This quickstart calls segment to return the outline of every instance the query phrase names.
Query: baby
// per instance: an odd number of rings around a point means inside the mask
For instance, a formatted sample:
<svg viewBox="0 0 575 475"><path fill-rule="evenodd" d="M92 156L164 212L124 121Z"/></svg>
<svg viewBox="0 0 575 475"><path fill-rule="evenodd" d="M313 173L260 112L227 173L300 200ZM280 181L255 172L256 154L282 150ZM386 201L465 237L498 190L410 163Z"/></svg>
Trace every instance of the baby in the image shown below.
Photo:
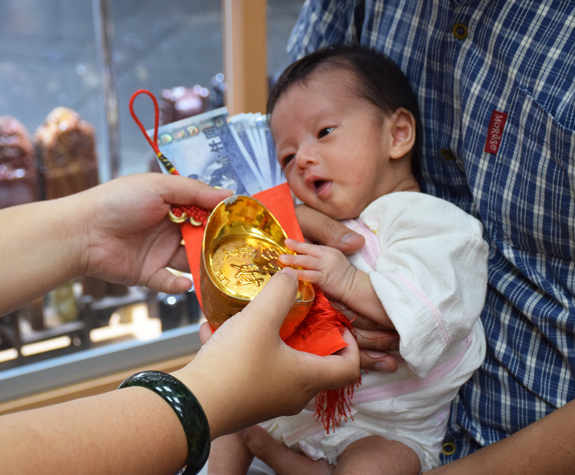
<svg viewBox="0 0 575 475"><path fill-rule="evenodd" d="M438 466L451 404L461 386L482 363L485 353L485 336L479 318L484 302L487 282L487 249L480 222L451 203L419 192L419 117L417 100L401 70L388 57L362 46L332 46L310 54L288 67L270 93L268 111L279 163L295 196L305 204L342 222L366 238L363 251L348 257L333 248L288 240L286 244L299 255L281 256L285 265L300 266L298 278L317 284L326 295L354 313L397 331L400 337L400 366L396 373L362 372L362 383L353 396L353 418L327 434L322 423L315 420L313 402L297 416L279 418L262 424L276 439L316 460L323 459L334 465L334 473L394 473L421 473ZM209 474L245 473L250 457L237 434L215 441L209 461Z"/></svg>

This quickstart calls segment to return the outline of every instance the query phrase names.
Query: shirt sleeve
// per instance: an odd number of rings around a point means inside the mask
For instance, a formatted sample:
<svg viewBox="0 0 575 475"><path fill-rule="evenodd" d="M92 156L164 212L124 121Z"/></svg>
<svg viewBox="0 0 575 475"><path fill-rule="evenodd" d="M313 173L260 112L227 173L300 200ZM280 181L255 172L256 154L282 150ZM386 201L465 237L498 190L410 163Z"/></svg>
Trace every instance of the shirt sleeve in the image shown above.
<svg viewBox="0 0 575 475"><path fill-rule="evenodd" d="M426 197L422 200L417 193L410 194L400 207L395 200L386 202L382 209L370 209L370 213L375 212L370 219L377 219L378 235L382 250L376 261L376 270L369 273L371 283L400 336L400 353L413 371L422 379L437 364L446 350L468 336L484 305L487 283L487 265L488 247L482 236L482 225L474 218L453 205L433 197Z"/></svg>
<svg viewBox="0 0 575 475"><path fill-rule="evenodd" d="M323 46L330 44L353 43L358 43L363 22L365 7L365 0L307 0L303 6L296 24L291 33L288 43L287 50L289 59L293 62Z"/></svg>

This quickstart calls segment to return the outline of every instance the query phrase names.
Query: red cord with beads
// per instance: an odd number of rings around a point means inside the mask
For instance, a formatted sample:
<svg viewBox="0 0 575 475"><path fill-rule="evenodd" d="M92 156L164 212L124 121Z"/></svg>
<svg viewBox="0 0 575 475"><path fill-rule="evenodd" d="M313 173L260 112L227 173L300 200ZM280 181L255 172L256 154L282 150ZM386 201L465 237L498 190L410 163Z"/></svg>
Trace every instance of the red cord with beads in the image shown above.
<svg viewBox="0 0 575 475"><path fill-rule="evenodd" d="M129 110L134 120L161 162L169 173L175 175L180 175L168 158L163 155L158 146L159 112L159 108L157 100L149 90L141 89L133 93L129 102ZM180 223L184 222L188 220L195 226L204 225L211 211L192 205L171 205L170 219L175 222ZM134 108L134 101L139 94L146 94L152 99L154 106L154 132L153 139L149 137L144 126L135 113Z"/></svg>

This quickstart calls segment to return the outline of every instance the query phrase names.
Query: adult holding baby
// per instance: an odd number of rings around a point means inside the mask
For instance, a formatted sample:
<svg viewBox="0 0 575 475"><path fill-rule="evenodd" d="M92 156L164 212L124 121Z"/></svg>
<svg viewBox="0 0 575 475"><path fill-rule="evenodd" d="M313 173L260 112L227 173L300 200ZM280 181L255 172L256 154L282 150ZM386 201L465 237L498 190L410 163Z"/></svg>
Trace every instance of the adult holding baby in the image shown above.
<svg viewBox="0 0 575 475"><path fill-rule="evenodd" d="M571 473L574 461L572 448L575 388L574 295L574 220L573 171L575 116L572 79L575 75L575 57L573 8L569 2L553 1L543 4L509 1L472 2L332 1L307 0L289 43L290 56L293 61L327 44L354 43L374 47L390 56L403 69L420 101L423 126L422 191L454 203L481 221L490 250L487 298L481 317L487 336L487 360L461 390L452 407L452 412L442 462L457 462L436 469L436 473ZM334 221L326 220L310 209L298 209L298 218L308 238L353 254L363 245L363 239ZM254 430L247 441L262 459L272 460L274 451L282 464L300 474L295 456ZM365 366L373 366L373 360L364 359ZM361 343L369 348L371 339Z"/></svg>

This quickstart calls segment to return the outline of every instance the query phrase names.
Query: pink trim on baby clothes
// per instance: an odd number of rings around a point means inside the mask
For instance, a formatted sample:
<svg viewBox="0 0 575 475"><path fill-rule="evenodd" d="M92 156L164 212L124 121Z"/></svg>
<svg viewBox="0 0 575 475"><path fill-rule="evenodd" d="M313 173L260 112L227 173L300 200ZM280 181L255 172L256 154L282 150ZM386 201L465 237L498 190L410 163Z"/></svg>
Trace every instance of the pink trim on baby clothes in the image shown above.
<svg viewBox="0 0 575 475"><path fill-rule="evenodd" d="M456 367L461 361L472 343L473 337L473 332L463 340L465 344L462 349L447 361L432 370L423 380L415 376L411 378L377 386L367 389L361 390L361 388L355 390L351 402L356 404L391 398L414 392L419 391L435 384Z"/></svg>
<svg viewBox="0 0 575 475"><path fill-rule="evenodd" d="M352 404L358 404L396 397L424 389L435 384L456 367L461 361L471 345L473 340L473 332L463 341L465 344L462 349L446 362L433 369L425 379L420 379L415 376L409 379L381 385L362 390L356 389L351 400ZM325 429L322 423L314 420L310 413L310 418L309 423L291 432L288 431L282 435L283 441L287 446L291 446L317 433L321 433L325 436ZM356 408L352 406L352 416L358 412ZM439 419L445 414L442 412Z"/></svg>
<svg viewBox="0 0 575 475"><path fill-rule="evenodd" d="M365 245L358 253L373 270L376 270L376 261L381 251L381 247L377 235L360 220L351 219L342 221L345 226L361 235L365 237Z"/></svg>

